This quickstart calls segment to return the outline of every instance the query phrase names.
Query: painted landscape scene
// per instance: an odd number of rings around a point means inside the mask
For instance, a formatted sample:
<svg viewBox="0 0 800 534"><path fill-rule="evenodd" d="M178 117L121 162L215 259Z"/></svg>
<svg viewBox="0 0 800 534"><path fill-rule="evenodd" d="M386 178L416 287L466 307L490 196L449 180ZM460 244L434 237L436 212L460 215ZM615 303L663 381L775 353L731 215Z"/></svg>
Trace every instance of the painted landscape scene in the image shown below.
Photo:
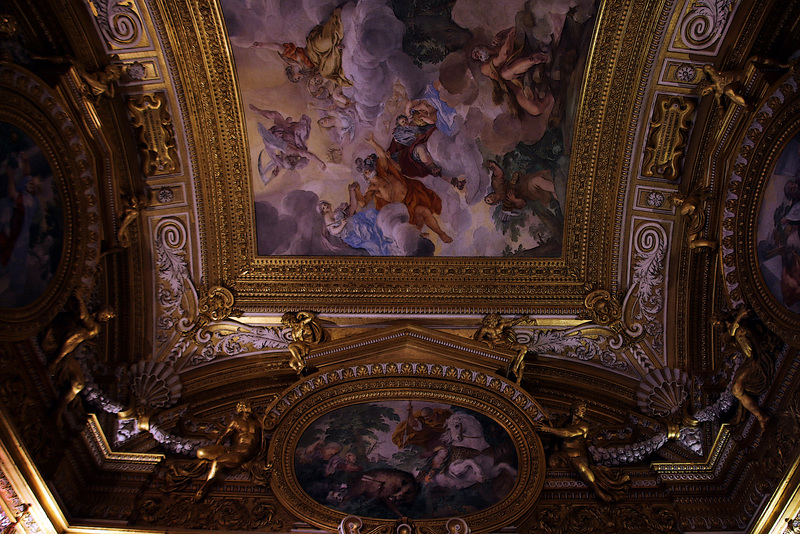
<svg viewBox="0 0 800 534"><path fill-rule="evenodd" d="M573 122L597 5L591 0L559 0L552 2L461 0L350 0L342 2L315 0L221 0L232 47L244 111L251 159L257 253L262 256L360 255L364 256L557 257L561 254L564 226L564 210Z"/></svg>
<svg viewBox="0 0 800 534"><path fill-rule="evenodd" d="M315 421L302 435L295 452L295 474L303 490L313 499L324 506L355 516L389 519L404 517L415 519L462 516L484 510L500 502L513 488L517 478L517 455L509 436L495 421L471 410L438 403L414 401L386 401L377 403L359 404L336 410Z"/></svg>

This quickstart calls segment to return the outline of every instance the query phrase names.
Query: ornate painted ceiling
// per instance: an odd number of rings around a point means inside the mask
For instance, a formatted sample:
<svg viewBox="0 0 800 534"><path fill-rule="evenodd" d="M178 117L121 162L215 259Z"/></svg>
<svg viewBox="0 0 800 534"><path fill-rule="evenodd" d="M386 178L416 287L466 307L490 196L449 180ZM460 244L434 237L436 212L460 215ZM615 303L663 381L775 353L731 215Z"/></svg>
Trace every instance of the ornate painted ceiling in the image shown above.
<svg viewBox="0 0 800 534"><path fill-rule="evenodd" d="M798 532L800 284L800 2L763 0L505 1L327 0L4 0L0 5L0 443L0 505L8 527L29 532L218 531L419 533L726 532Z"/></svg>

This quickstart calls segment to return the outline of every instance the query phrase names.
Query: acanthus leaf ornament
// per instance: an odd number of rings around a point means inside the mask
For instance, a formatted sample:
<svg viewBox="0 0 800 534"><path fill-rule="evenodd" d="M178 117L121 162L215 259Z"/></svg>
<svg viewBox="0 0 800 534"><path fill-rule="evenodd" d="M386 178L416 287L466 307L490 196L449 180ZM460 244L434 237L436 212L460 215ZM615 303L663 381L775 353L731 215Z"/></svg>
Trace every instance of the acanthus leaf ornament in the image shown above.
<svg viewBox="0 0 800 534"><path fill-rule="evenodd" d="M162 345L169 341L169 334L179 319L187 314L185 298L190 291L194 294L194 289L191 285L190 274L186 259L186 253L187 235L184 223L178 219L167 218L159 221L155 231L155 237L156 259L159 281L156 287L156 300L160 308L155 315L158 317L156 339Z"/></svg>

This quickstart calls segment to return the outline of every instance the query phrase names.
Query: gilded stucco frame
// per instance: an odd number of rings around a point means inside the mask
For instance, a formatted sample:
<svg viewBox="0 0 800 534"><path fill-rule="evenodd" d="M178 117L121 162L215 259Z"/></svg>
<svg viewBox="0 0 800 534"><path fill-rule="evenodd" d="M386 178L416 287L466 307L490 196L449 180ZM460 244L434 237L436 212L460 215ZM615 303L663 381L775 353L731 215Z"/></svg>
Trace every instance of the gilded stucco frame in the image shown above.
<svg viewBox="0 0 800 534"><path fill-rule="evenodd" d="M34 302L24 307L0 309L0 336L8 340L23 339L41 330L58 312L98 259L101 235L94 158L84 137L80 122L72 117L69 105L60 90L52 88L32 73L18 66L3 63L0 67L0 120L20 129L35 141L50 164L62 203L64 240L59 265L43 294Z"/></svg>
<svg viewBox="0 0 800 534"><path fill-rule="evenodd" d="M268 457L273 466L272 488L279 501L293 514L309 523L328 530L335 530L347 514L323 506L308 496L301 488L294 471L295 451L303 433L315 420L336 409L356 404L390 400L414 400L440 402L468 408L491 418L503 428L512 439L518 458L518 475L513 489L503 500L487 509L462 517L473 531L488 532L517 520L532 508L544 484L545 471L544 450L531 421L543 418L542 409L523 389L500 377L454 365L391 361L387 363L365 364L317 372L291 387L266 410L265 429L272 434ZM434 532L445 532L444 519L420 519L413 521L417 527L426 527ZM364 532L380 526L394 525L394 520L364 518Z"/></svg>
<svg viewBox="0 0 800 534"><path fill-rule="evenodd" d="M255 252L254 217L251 188L252 172L236 69L218 1L157 0L163 18L162 40L175 51L175 76L183 80L185 86L204 88L179 95L178 105L187 122L186 131L203 133L186 140L198 164L194 183L203 207L197 214L205 278L233 290L238 306L247 313L271 313L306 308L328 313L409 313L488 313L576 314L582 309L585 296L595 285L614 289L614 243L620 243L624 213L618 193L629 173L623 162L637 131L632 127L619 136L620 124L633 124L630 111L640 105L639 74L653 58L646 47L629 46L631 42L652 36L652 20L663 8L664 0L637 2L614 0L603 3L589 55L575 123L565 212L568 216L561 258L443 258L258 257ZM610 210L617 212L613 221L604 216Z"/></svg>
<svg viewBox="0 0 800 534"><path fill-rule="evenodd" d="M800 346L800 315L791 312L776 299L768 288L761 272L757 251L758 241L758 223L767 184L775 167L778 158L791 139L800 133L800 73L796 66L769 89L750 122L744 129L741 141L732 158L732 172L728 186L722 231L722 265L729 303L734 308L744 305L752 308L768 327L792 345Z"/></svg>

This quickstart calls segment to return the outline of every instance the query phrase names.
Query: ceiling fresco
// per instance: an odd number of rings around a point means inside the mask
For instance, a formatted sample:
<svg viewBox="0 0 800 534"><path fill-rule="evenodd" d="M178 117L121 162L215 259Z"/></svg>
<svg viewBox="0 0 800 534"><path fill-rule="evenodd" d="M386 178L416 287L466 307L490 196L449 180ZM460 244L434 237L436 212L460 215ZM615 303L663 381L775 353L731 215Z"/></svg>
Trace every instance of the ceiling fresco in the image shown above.
<svg viewBox="0 0 800 534"><path fill-rule="evenodd" d="M596 17L596 6L590 1L539 4L528 2L379 2L364 0L339 3L247 2L224 0L222 6L235 60L250 149L258 255L481 256L560 256L564 229L564 206L574 119L589 40Z"/></svg>
<svg viewBox="0 0 800 534"><path fill-rule="evenodd" d="M800 522L800 217L800 0L102 0L0 1L0 524L20 534L193 532L327 534L791 533Z"/></svg>

